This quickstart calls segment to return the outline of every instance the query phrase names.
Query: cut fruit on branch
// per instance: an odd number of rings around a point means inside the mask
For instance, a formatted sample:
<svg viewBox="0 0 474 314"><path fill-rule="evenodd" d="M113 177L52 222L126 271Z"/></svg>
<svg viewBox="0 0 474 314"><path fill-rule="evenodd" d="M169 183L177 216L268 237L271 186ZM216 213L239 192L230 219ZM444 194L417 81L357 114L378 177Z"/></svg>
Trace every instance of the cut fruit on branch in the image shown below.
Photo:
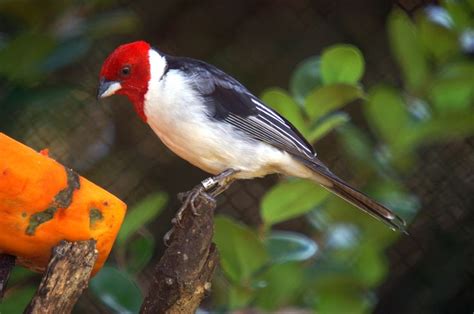
<svg viewBox="0 0 474 314"><path fill-rule="evenodd" d="M48 263L52 248L62 240L76 241L93 239L97 241L98 258L93 270L93 275L102 267L109 254L123 220L126 210L126 205L118 198L50 158L0 133L0 253L10 254L17 257L17 263L36 271L43 271Z"/></svg>

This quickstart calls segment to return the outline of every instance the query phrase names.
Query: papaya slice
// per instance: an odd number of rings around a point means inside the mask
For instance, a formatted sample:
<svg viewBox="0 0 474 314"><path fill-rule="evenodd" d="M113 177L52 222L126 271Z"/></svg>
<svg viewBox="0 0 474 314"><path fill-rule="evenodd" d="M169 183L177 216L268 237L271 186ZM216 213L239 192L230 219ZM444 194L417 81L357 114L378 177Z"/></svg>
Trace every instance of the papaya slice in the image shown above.
<svg viewBox="0 0 474 314"><path fill-rule="evenodd" d="M48 264L53 247L62 240L73 241L95 239L99 257L91 273L95 274L104 264L110 252L123 220L126 210L126 204L115 196L50 158L44 153L39 153L0 132L0 253L6 253L17 257L17 263L33 270L42 272Z"/></svg>

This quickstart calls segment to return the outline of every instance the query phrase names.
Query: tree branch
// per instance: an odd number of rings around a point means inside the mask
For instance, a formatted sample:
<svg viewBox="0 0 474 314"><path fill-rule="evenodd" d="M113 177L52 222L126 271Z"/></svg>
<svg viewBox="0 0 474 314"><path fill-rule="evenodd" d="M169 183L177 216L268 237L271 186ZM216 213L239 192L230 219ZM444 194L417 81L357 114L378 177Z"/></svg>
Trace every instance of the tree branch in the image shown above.
<svg viewBox="0 0 474 314"><path fill-rule="evenodd" d="M199 216L193 214L191 208L185 208L180 224L173 228L168 247L156 267L153 276L147 297L145 299L141 309L141 314L158 313L194 313L202 300L211 287L211 280L215 267L218 262L218 251L212 242L213 232L213 221L215 202L211 202L201 197L196 203Z"/></svg>
<svg viewBox="0 0 474 314"><path fill-rule="evenodd" d="M53 249L52 257L38 289L35 295L26 309L24 313L70 313L73 307L82 293L83 290L87 287L91 272L97 258L98 252L95 247L96 240L72 242L62 241Z"/></svg>
<svg viewBox="0 0 474 314"><path fill-rule="evenodd" d="M7 285L10 274L15 264L16 258L13 256L6 254L0 254L0 303L2 299Z"/></svg>

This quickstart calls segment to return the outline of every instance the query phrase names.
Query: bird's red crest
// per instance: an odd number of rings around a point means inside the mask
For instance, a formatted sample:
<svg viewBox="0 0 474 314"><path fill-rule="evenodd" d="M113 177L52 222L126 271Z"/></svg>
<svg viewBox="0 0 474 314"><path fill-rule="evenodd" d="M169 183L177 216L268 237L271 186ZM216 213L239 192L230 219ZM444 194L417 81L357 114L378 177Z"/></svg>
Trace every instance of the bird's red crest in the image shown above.
<svg viewBox="0 0 474 314"><path fill-rule="evenodd" d="M115 49L107 58L104 62L100 72L100 79L104 79L108 81L115 81L120 83L121 87L116 93L127 96L133 104L139 116L146 122L146 117L144 113L144 97L148 89L148 83L150 79L150 72L149 55L150 45L144 41L138 41L122 45Z"/></svg>

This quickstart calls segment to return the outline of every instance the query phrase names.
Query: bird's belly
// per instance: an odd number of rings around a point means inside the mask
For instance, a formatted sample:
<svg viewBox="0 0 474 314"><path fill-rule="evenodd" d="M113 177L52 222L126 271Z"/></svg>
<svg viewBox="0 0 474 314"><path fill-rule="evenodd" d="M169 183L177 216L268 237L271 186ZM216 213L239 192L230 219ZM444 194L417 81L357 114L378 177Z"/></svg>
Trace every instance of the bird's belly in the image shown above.
<svg viewBox="0 0 474 314"><path fill-rule="evenodd" d="M226 165L231 164L231 161L225 160L222 155L219 154L218 147L216 147L209 142L201 138L197 144L195 136L184 136L180 137L156 132L165 145L172 151L180 157L205 171L213 174L217 174L226 169Z"/></svg>
<svg viewBox="0 0 474 314"><path fill-rule="evenodd" d="M204 127L181 121L180 126L166 125L162 123L158 124L149 121L150 126L168 148L182 158L203 170L212 174L217 174L227 169L231 168L239 171L237 178L246 178L259 177L271 173L278 172L276 165L268 160L276 153L281 154L278 150L266 144L246 138L231 128L231 126L219 125L212 126L208 125Z"/></svg>

